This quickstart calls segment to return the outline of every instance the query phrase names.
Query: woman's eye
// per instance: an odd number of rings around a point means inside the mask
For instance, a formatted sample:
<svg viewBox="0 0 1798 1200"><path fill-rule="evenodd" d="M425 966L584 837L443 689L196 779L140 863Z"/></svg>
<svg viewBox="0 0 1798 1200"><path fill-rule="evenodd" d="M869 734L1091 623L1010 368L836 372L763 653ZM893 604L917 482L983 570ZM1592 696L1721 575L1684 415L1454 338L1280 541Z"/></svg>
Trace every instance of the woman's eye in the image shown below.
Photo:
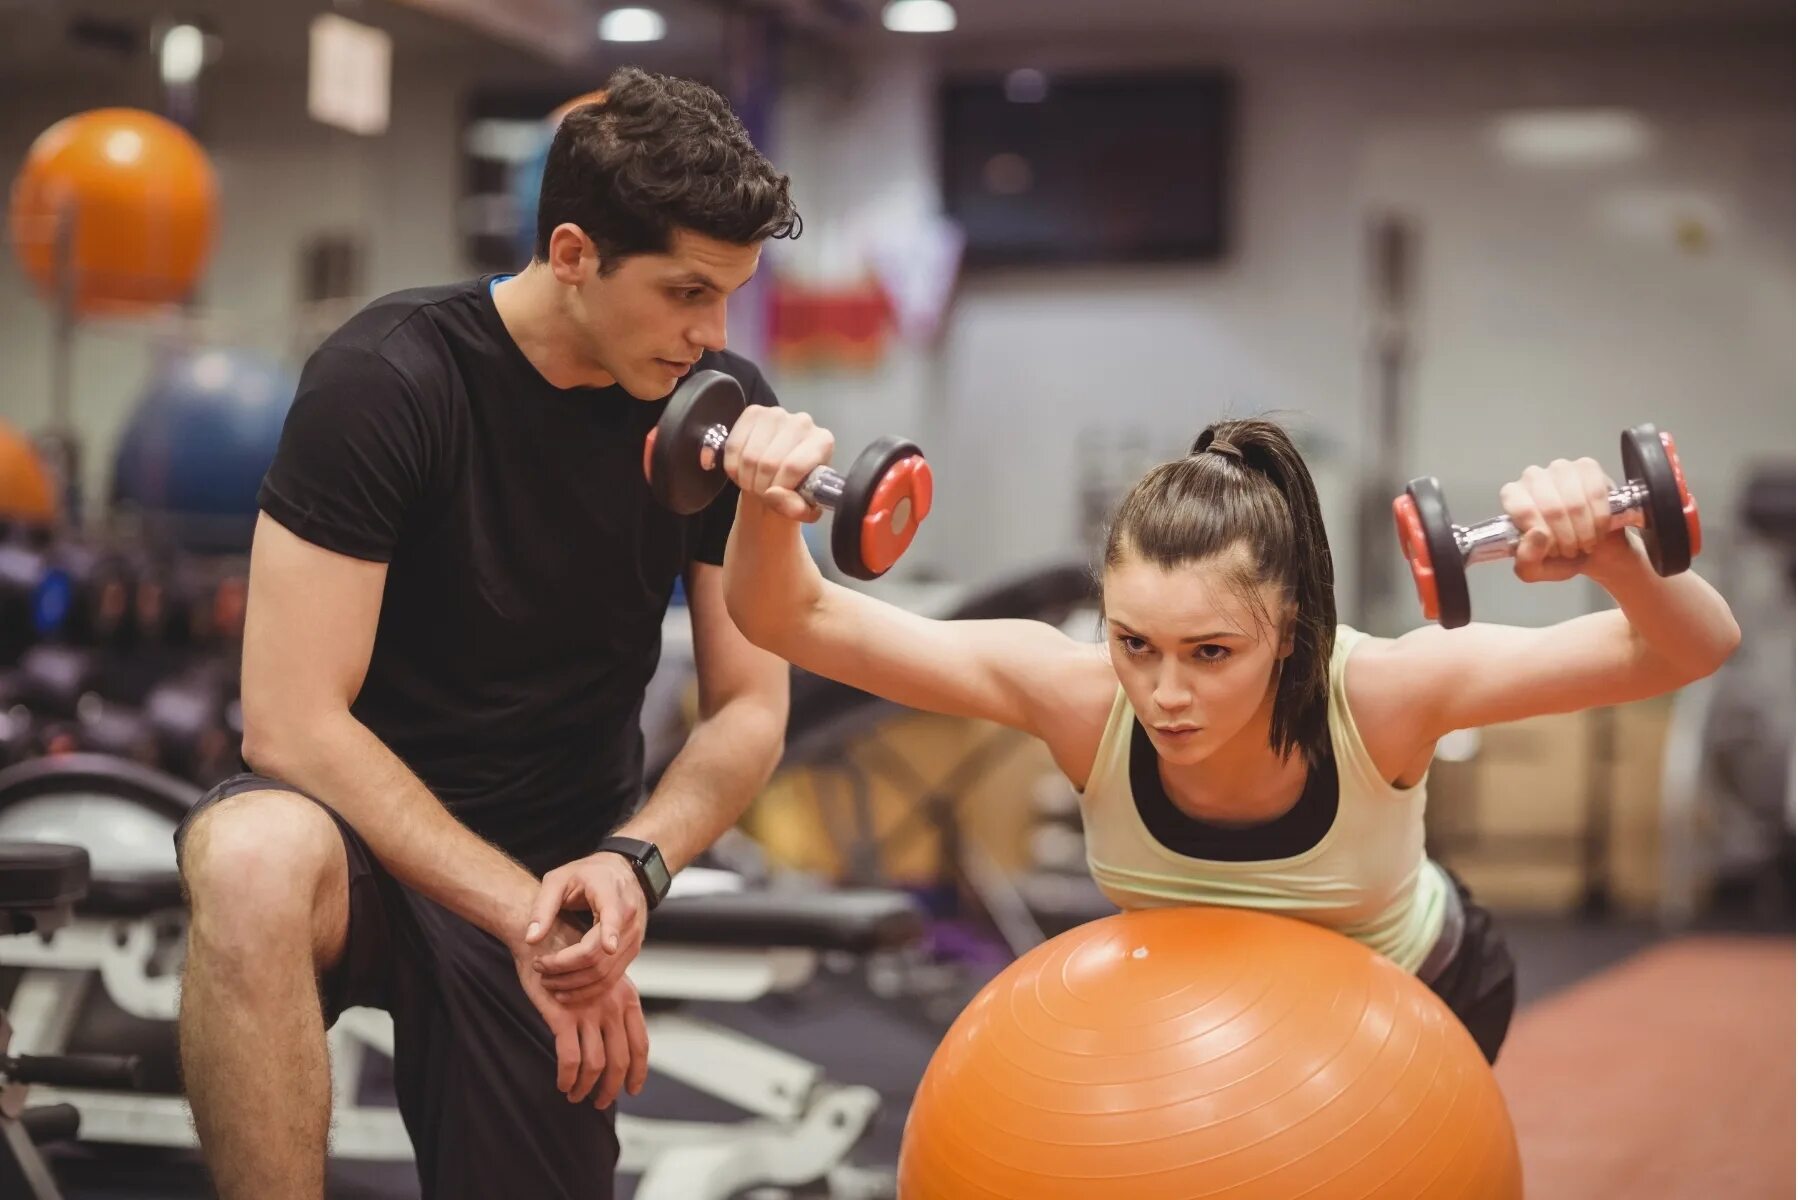
<svg viewBox="0 0 1798 1200"><path fill-rule="evenodd" d="M1197 648L1195 654L1200 661L1209 662L1221 662L1229 656L1230 652L1226 646L1211 644L1203 644Z"/></svg>

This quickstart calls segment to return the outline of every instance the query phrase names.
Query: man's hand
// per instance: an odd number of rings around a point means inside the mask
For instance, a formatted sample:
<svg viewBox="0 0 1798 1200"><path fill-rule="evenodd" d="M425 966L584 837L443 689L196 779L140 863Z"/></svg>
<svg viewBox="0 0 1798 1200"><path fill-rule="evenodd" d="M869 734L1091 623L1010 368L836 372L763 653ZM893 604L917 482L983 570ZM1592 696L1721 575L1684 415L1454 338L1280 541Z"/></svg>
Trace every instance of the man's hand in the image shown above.
<svg viewBox="0 0 1798 1200"><path fill-rule="evenodd" d="M580 1004L618 982L643 945L648 900L630 862L620 854L602 851L552 870L544 877L532 910L524 945L539 950L532 965L545 990L571 1004ZM583 908L594 916L591 928L570 945L549 937L563 911Z"/></svg>
<svg viewBox="0 0 1798 1200"><path fill-rule="evenodd" d="M547 1024L555 1040L557 1063L556 1087L573 1103L581 1103L599 1086L593 1101L595 1108L608 1108L624 1088L634 1096L640 1092L648 1071L648 1037L638 992L628 978L619 978L609 985L584 988L578 1000L548 992L537 968L535 948L515 944L513 954L521 986ZM571 947L579 943L579 931L565 921L556 920L538 943Z"/></svg>

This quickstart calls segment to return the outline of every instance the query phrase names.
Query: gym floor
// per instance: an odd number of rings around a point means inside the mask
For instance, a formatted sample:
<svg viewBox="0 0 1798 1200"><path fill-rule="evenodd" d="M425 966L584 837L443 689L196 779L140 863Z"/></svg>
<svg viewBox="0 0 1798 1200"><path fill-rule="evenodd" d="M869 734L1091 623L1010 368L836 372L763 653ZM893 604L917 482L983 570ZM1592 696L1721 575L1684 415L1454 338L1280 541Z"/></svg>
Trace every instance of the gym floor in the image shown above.
<svg viewBox="0 0 1798 1200"><path fill-rule="evenodd" d="M1520 1134L1531 1200L1594 1200L1651 1195L1660 1200L1790 1196L1794 1147L1793 930L1723 925L1673 939L1634 924L1510 918L1505 923L1519 967L1520 1013L1498 1070ZM821 1062L834 1079L870 1084L885 1096L886 1105L856 1158L862 1165L891 1165L897 1157L906 1104L936 1044L937 1033L844 980L822 976L794 1001L708 1008L704 1015ZM61 1154L55 1164L69 1200L182 1200L211 1194L193 1155L108 1153ZM409 1165L343 1165L332 1169L330 1195L341 1200L402 1200L419 1194ZM651 1085L632 1107L643 1114L728 1119L732 1114L653 1076ZM617 1194L629 1200L633 1189L627 1180Z"/></svg>

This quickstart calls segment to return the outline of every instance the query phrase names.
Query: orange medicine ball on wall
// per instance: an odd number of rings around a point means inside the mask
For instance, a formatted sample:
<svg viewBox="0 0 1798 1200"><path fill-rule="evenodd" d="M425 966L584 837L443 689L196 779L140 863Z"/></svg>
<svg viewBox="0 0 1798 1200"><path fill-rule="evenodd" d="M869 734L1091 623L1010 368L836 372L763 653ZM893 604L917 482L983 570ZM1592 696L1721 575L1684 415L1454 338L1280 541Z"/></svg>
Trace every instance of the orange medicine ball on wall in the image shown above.
<svg viewBox="0 0 1798 1200"><path fill-rule="evenodd" d="M905 1129L899 1171L900 1200L1371 1200L1521 1200L1522 1177L1514 1131L1496 1080L1470 1035L1423 982L1343 935L1291 919L1236 909L1181 907L1128 912L1077 927L1028 952L982 990L950 1029L925 1072Z"/></svg>
<svg viewBox="0 0 1798 1200"><path fill-rule="evenodd" d="M104 108L71 116L50 127L33 142L11 192L10 235L18 259L46 299L54 301L60 293L58 237L66 222L68 281L77 311L86 314L127 311L186 299L203 271L214 238L217 188L212 167L201 146L183 128L153 113L124 108Z"/></svg>

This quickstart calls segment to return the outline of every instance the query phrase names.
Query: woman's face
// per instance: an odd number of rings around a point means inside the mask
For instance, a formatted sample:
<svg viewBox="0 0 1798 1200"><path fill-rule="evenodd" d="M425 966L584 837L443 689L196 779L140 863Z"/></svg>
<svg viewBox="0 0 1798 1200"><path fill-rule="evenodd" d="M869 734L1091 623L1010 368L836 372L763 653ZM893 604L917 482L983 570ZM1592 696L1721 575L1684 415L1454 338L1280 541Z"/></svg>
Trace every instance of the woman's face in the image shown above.
<svg viewBox="0 0 1798 1200"><path fill-rule="evenodd" d="M1161 757L1175 766L1200 762L1242 732L1271 694L1279 662L1292 648L1284 630L1291 628L1278 589L1260 584L1247 596L1237 580L1252 574L1253 563L1240 546L1212 558L1165 569L1129 554L1104 574L1104 603L1110 658L1132 707Z"/></svg>

